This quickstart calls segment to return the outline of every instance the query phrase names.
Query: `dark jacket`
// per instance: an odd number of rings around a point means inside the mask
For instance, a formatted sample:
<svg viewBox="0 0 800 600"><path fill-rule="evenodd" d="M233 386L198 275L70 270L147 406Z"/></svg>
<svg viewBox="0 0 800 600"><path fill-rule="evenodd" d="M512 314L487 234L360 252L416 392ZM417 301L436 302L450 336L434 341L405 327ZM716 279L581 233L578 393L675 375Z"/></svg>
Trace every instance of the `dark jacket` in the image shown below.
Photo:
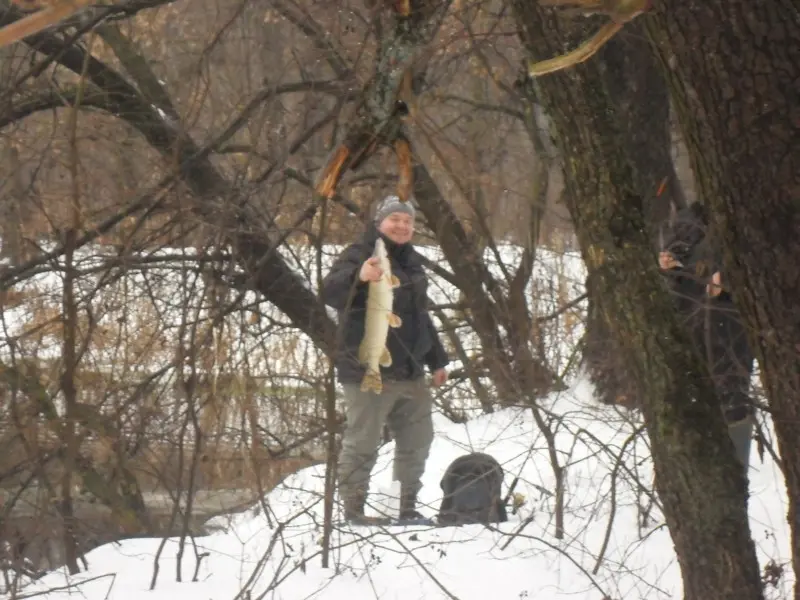
<svg viewBox="0 0 800 600"><path fill-rule="evenodd" d="M715 271L723 273L722 282L724 287L725 280L719 251L706 236L707 218L701 206L695 203L677 214L665 234L663 241L663 249L671 252L683 265L666 274L682 319L689 329L695 346L707 361L716 387L728 410L750 403L747 393L754 364L754 359L748 343L744 326L730 290L725 290L716 297L708 297L706 286Z"/></svg>
<svg viewBox="0 0 800 600"><path fill-rule="evenodd" d="M393 310L402 320L401 328L389 330L387 345L392 358L392 366L381 369L383 378L393 380L412 380L423 377L425 365L432 371L445 367L450 361L440 341L427 308L427 280L420 257L411 244L398 245L379 233L374 226L370 226L361 241L349 245L340 255L323 281L323 294L326 303L338 311L342 339L336 350L335 364L340 383L359 383L366 371L357 358L359 346L365 330L365 310L368 284L361 282L358 277L361 266L373 253L376 239L380 235L384 239L391 262L392 273L400 280L400 287L395 288Z"/></svg>

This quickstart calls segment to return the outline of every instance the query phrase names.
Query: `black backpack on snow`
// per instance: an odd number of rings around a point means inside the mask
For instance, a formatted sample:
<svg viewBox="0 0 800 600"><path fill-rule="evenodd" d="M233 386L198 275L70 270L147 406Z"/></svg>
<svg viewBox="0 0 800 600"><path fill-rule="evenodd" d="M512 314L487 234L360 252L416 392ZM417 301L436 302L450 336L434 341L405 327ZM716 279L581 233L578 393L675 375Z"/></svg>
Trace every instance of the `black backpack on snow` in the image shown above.
<svg viewBox="0 0 800 600"><path fill-rule="evenodd" d="M481 523L485 524L504 522L508 520L504 501L501 491L504 475L503 469L496 459L486 453L470 453L454 460L448 467L440 483L444 494L437 520L440 525L455 525Z"/></svg>

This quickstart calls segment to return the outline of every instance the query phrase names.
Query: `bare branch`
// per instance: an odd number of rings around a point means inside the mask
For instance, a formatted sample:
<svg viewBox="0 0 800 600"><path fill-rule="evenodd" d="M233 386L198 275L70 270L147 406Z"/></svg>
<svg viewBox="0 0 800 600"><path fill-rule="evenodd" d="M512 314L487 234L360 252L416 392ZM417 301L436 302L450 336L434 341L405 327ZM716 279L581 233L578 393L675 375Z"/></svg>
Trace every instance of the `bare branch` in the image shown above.
<svg viewBox="0 0 800 600"><path fill-rule="evenodd" d="M479 111L494 112L510 116L521 121L525 122L525 117L522 112L509 107L498 104L479 102L460 96L452 94L437 95L437 99L444 101L451 101L465 104Z"/></svg>
<svg viewBox="0 0 800 600"><path fill-rule="evenodd" d="M281 0L272 0L272 4L279 13L306 35L313 44L320 50L337 77L341 79L347 79L351 73L351 69L344 57L343 51L336 46L334 39L328 34L327 30L316 21L310 13L296 3L292 2L293 8L290 8L288 3Z"/></svg>
<svg viewBox="0 0 800 600"><path fill-rule="evenodd" d="M264 230L251 230L254 220L247 205L233 202L231 197L239 194L208 159L213 148L226 141L240 128L263 101L275 93L275 87L267 88L256 95L217 139L216 145L201 149L174 123L169 123L119 74L78 46L67 47L51 36L40 34L32 37L39 50L57 55L57 62L77 74L82 72L85 64L88 80L106 93L108 110L123 119L140 132L150 144L172 163L196 197L195 212L214 227L221 227L239 253L241 263L254 287L278 307L322 348L329 351L334 338L335 326L315 296L280 256L269 232ZM314 89L307 83L303 83L298 89Z"/></svg>

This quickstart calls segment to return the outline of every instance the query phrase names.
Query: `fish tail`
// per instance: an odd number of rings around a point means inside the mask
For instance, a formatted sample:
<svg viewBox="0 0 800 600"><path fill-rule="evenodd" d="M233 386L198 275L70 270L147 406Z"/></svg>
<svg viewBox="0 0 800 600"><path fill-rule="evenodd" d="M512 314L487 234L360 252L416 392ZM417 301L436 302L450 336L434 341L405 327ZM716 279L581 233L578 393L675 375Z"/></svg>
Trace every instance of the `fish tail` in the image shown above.
<svg viewBox="0 0 800 600"><path fill-rule="evenodd" d="M362 380L360 388L361 392L368 392L370 391L379 394L382 392L382 379L379 371L367 370Z"/></svg>

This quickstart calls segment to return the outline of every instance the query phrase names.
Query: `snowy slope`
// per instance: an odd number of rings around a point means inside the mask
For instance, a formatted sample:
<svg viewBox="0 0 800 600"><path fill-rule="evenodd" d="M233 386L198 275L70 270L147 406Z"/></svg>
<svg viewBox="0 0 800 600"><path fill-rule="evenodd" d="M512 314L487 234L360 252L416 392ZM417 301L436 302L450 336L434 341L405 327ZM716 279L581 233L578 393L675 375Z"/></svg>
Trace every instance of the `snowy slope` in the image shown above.
<svg viewBox="0 0 800 600"><path fill-rule="evenodd" d="M52 573L24 591L28 594L47 592L48 599L131 600L138 598L161 600L282 599L323 598L327 600L455 598L469 600L530 598L584 600L620 600L681 598L681 581L672 545L657 509L651 510L649 522L641 524L641 507L649 503L640 488L651 488L652 474L645 438L628 441L637 426L614 408L598 407L591 399L591 387L580 381L569 392L551 396L546 403L561 464L566 464L565 538L554 538L553 475L546 444L528 411L510 408L459 426L437 417L437 435L426 472L422 497L426 513L434 515L440 499L439 480L450 461L466 451L479 450L493 454L506 468L506 487L517 474L527 501L519 513L493 531L482 527L336 530L333 535L332 568L321 569L322 496L324 468L309 468L289 478L266 498L270 519L257 509L235 516L224 531L196 540L197 550L188 541L182 564L183 581L191 581L195 568L195 552L204 553L195 583L176 583L177 540L169 540L161 552L159 577L154 591L149 591L160 540L135 540L96 549L88 555L89 571L71 579L63 572ZM762 464L754 449L751 476L751 523L762 567L770 558L784 564L789 558L785 490L780 473L767 456ZM392 444L383 448L373 481L374 496L390 488ZM789 598L790 581L769 593L771 598ZM593 573L610 524L610 534L600 569Z"/></svg>

